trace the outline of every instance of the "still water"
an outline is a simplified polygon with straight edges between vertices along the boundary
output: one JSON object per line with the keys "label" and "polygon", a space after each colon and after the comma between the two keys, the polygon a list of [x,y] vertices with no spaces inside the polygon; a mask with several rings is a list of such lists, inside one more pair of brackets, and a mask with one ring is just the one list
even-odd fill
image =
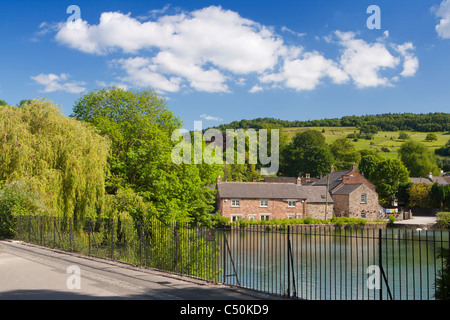
{"label": "still water", "polygon": [[449,248],[449,231],[422,231],[402,229],[382,229],[333,230],[325,228],[291,227],[289,231],[269,230],[258,228],[244,230],[236,229],[218,233],[220,248],[219,267],[222,271],[220,281],[228,284],[237,285],[273,294],[316,300],[371,300],[386,299],[405,300],[414,299],[427,300],[435,298],[435,285],[439,279],[439,273],[443,266],[443,260],[440,256],[441,248]]}

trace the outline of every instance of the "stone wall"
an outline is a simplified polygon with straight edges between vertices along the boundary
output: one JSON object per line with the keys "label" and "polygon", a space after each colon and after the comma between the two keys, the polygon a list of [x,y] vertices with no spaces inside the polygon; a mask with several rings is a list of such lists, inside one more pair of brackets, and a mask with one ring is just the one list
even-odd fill
{"label": "stone wall", "polygon": [[[381,207],[378,201],[378,194],[374,190],[363,184],[355,190],[349,194],[349,204],[348,217],[355,218],[361,218],[364,212],[366,220],[373,220],[377,219],[380,211]],[[367,194],[367,203],[361,203],[361,194]]]}
{"label": "stone wall", "polygon": [[[328,204],[327,209],[325,204],[321,203],[308,203],[307,208],[306,216],[315,219],[323,219],[323,220],[327,219],[331,219],[333,215],[333,211],[334,207],[333,204]],[[325,215],[325,211],[327,211],[326,217]]]}

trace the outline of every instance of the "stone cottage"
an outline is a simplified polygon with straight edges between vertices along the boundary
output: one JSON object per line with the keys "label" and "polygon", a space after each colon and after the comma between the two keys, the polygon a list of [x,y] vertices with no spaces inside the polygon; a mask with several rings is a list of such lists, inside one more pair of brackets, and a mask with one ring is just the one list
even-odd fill
{"label": "stone cottage", "polygon": [[217,181],[217,208],[221,216],[229,217],[231,221],[236,221],[240,219],[253,220],[265,220],[293,218],[302,218],[309,217],[321,219],[331,218],[333,210],[333,200],[331,196],[327,191],[326,186],[302,186],[301,179],[297,179],[295,183],[290,183],[244,182],[222,182],[220,176]]}
{"label": "stone cottage", "polygon": [[374,220],[378,218],[382,208],[378,200],[378,195],[375,186],[356,170],[356,164],[353,164],[352,170],[334,171],[333,166],[329,175],[325,176],[321,179],[313,184],[315,186],[328,186],[328,190],[333,199],[334,207],[333,206],[335,216],[340,217],[365,218],[369,220]]}

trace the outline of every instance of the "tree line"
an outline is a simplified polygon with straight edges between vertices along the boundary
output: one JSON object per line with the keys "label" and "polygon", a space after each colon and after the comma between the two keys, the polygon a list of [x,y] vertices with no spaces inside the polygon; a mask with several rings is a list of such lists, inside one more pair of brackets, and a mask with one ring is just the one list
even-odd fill
{"label": "tree line", "polygon": [[261,129],[265,125],[285,127],[356,127],[360,128],[366,126],[372,126],[381,131],[406,131],[429,132],[435,132],[450,131],[450,113],[438,113],[416,114],[408,113],[394,114],[388,113],[386,114],[356,116],[344,116],[340,118],[331,118],[316,120],[296,121],[298,120],[284,120],[272,118],[258,118],[250,120],[245,119],[238,121],[234,121],[228,124],[222,124],[215,127],[222,131],[229,129],[244,129],[248,128]]}

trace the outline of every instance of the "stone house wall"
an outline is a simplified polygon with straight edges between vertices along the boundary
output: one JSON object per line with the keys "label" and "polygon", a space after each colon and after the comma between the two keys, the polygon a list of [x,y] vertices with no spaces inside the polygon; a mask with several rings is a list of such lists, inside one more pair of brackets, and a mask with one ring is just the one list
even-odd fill
{"label": "stone house wall", "polygon": [[268,207],[260,207],[260,199],[240,199],[240,207],[233,207],[231,199],[218,199],[219,204],[218,209],[221,216],[232,218],[233,215],[240,215],[242,219],[248,220],[253,218],[259,222],[261,215],[270,215],[270,220],[275,219],[286,219],[291,215],[295,218],[304,218],[304,211],[308,204],[306,202],[296,201],[296,207],[289,207],[287,200],[281,200],[268,199]]}
{"label": "stone house wall", "polygon": [[323,203],[308,203],[307,208],[306,216],[315,219],[323,219],[323,220],[332,218],[334,206],[333,203],[329,203],[326,210],[327,211],[327,215],[325,217],[325,211],[326,205]]}
{"label": "stone house wall", "polygon": [[[382,207],[379,204],[378,199],[378,195],[373,189],[363,183],[362,185],[349,194],[341,195],[333,195],[334,205],[334,212],[336,216],[343,216],[353,218],[361,218],[365,213],[365,218],[368,220],[374,220],[378,218],[379,212]],[[362,194],[366,194],[366,203],[361,203],[361,198]]]}

